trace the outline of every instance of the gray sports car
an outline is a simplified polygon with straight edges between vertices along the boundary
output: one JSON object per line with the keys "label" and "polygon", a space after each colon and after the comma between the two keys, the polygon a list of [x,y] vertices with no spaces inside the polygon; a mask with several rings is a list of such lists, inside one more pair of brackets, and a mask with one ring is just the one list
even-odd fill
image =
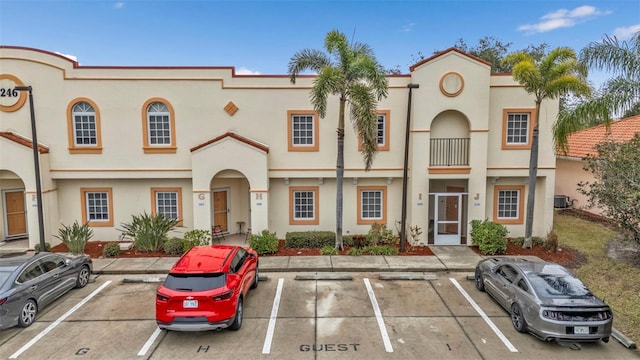
{"label": "gray sports car", "polygon": [[38,311],[70,290],[75,287],[80,288],[87,285],[92,269],[92,261],[88,255],[80,255],[68,256],[60,254],[43,252],[38,253],[28,252],[0,257],[0,330],[17,325],[21,327],[28,327],[35,321]]}
{"label": "gray sports car", "polygon": [[519,332],[528,332],[545,341],[599,341],[608,342],[612,331],[613,313],[606,303],[592,294],[586,286],[568,270],[559,264],[508,257],[490,257],[479,262],[475,271],[475,285],[478,290],[487,292],[503,307],[510,313],[513,326]]}

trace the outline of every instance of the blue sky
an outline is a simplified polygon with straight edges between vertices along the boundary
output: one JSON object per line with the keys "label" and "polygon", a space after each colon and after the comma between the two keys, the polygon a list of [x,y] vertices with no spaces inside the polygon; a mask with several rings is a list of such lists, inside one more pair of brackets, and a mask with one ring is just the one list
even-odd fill
{"label": "blue sky", "polygon": [[305,48],[322,49],[325,34],[332,29],[338,29],[358,41],[368,43],[374,50],[379,61],[387,68],[398,67],[406,74],[420,53],[429,56],[435,51],[450,48],[460,37],[473,46],[484,36],[492,36],[504,42],[511,42],[513,51],[535,44],[548,43],[551,47],[568,46],[578,51],[590,42],[600,40],[606,34],[625,39],[633,32],[640,31],[640,0],[565,0],[549,1],[501,0],[325,1],[296,0],[232,1],[215,0],[183,1],[162,0],[94,1],[67,1],[0,0],[0,44],[31,47],[72,56],[82,65],[103,66],[234,66],[239,74],[286,75],[289,58],[298,50]]}

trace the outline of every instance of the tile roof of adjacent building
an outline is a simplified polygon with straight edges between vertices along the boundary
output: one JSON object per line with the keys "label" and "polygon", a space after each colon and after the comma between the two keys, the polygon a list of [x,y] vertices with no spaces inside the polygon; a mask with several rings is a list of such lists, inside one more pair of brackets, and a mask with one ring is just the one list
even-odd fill
{"label": "tile roof of adjacent building", "polygon": [[[26,138],[12,132],[0,132],[0,137],[2,137],[17,143],[25,146],[31,148],[33,143],[31,139]],[[38,150],[40,154],[44,154],[49,153],[49,149],[46,147],[42,145],[38,145]]]}
{"label": "tile roof of adjacent building", "polygon": [[604,125],[600,125],[578,131],[570,135],[567,140],[568,150],[566,154],[559,148],[556,154],[560,156],[583,158],[589,154],[596,155],[595,145],[604,141],[610,140],[621,141],[629,141],[636,133],[640,133],[640,114],[627,118],[612,122],[608,130]]}

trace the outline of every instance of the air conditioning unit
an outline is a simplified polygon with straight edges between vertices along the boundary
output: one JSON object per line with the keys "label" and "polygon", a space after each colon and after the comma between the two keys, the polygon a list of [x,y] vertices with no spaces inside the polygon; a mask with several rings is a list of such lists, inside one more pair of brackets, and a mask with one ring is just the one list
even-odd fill
{"label": "air conditioning unit", "polygon": [[564,209],[569,207],[572,203],[569,199],[569,197],[565,195],[555,195],[554,198],[554,208],[559,208]]}

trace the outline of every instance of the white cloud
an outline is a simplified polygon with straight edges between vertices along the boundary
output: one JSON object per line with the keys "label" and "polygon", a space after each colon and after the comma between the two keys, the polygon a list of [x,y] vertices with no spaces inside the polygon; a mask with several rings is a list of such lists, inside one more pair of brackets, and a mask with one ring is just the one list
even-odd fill
{"label": "white cloud", "polygon": [[607,10],[601,10],[593,6],[583,5],[570,10],[566,9],[560,9],[542,16],[540,22],[533,24],[528,24],[517,27],[519,31],[523,31],[528,34],[546,32],[561,28],[572,27],[579,23],[587,21],[599,16],[603,16],[611,14],[611,11]]}
{"label": "white cloud", "polygon": [[122,9],[124,7],[125,3],[123,2],[117,2],[113,4],[113,9]]}
{"label": "white cloud", "polygon": [[410,23],[404,24],[401,28],[401,32],[411,32],[416,24],[412,22]]}
{"label": "white cloud", "polygon": [[65,57],[77,62],[77,56],[65,54],[58,52],[56,52],[54,53]]}
{"label": "white cloud", "polygon": [[258,71],[255,71],[248,69],[244,67],[239,67],[241,68],[236,69],[235,74],[238,75],[260,75],[262,74]]}
{"label": "white cloud", "polygon": [[615,29],[614,31],[614,35],[617,39],[621,40],[625,40],[631,38],[632,35],[640,31],[640,24],[635,24],[637,25],[632,25],[628,27],[620,27]]}

